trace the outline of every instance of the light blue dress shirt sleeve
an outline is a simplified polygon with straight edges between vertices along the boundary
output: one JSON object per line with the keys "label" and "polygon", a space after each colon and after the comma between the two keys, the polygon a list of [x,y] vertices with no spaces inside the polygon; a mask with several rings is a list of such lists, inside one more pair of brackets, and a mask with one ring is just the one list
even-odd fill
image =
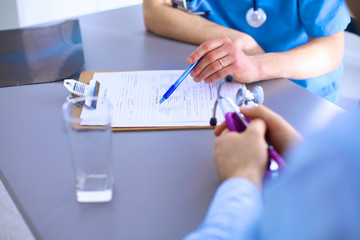
{"label": "light blue dress shirt sleeve", "polygon": [[235,239],[239,240],[243,238],[245,234],[244,232],[248,230],[258,217],[262,208],[262,197],[258,188],[252,183],[245,179],[237,178],[232,178],[222,183],[219,187],[210,206],[206,217],[203,223],[197,230],[190,234],[185,238],[186,240],[205,239],[209,240],[216,239]]}
{"label": "light blue dress shirt sleeve", "polygon": [[356,113],[338,116],[334,122],[325,129],[310,136],[305,137],[306,141],[288,155],[289,169],[281,178],[264,188],[264,210],[256,229],[254,239],[300,240],[305,239],[328,240],[360,240],[360,110]]}
{"label": "light blue dress shirt sleeve", "polygon": [[307,137],[305,142],[288,155],[289,169],[278,178],[267,183],[264,187],[264,203],[262,208],[262,197],[258,189],[245,179],[232,179],[225,182],[218,189],[203,224],[194,232],[187,236],[186,240],[199,239],[244,239],[251,240],[255,239],[298,240],[308,239],[325,240],[360,240],[360,110],[356,113],[340,117],[323,131]]}

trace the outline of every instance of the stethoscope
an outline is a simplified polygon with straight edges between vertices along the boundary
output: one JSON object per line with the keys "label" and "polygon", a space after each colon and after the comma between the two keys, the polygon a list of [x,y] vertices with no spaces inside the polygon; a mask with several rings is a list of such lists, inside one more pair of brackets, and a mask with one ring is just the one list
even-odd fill
{"label": "stethoscope", "polygon": [[[253,7],[248,10],[246,16],[246,20],[249,25],[255,28],[257,28],[264,24],[264,21],[265,23],[267,17],[266,14],[263,9],[258,7],[258,0],[253,0]],[[187,1],[193,1],[191,0],[172,0],[172,5],[174,8],[178,8],[186,11],[192,14],[201,15],[209,15],[212,13],[209,11],[196,11],[198,10],[200,6],[205,0],[201,0],[198,5],[194,8],[193,9],[188,5]]]}
{"label": "stethoscope", "polygon": [[[192,14],[199,15],[210,15],[210,11],[197,11],[201,5],[205,0],[201,0],[197,6],[193,9],[189,6],[187,2],[188,0],[176,0],[172,0],[172,7],[181,9],[186,11]],[[191,0],[189,0],[189,1],[193,1]]]}
{"label": "stethoscope", "polygon": [[[247,127],[251,119],[246,118],[239,110],[239,106],[249,106],[253,105],[262,104],[264,99],[264,94],[263,90],[260,86],[256,86],[252,92],[248,90],[243,83],[242,86],[238,91],[235,98],[236,104],[229,97],[221,96],[221,89],[223,85],[227,82],[233,82],[234,80],[233,75],[229,75],[218,85],[218,96],[214,104],[213,115],[209,122],[211,126],[217,126],[216,112],[217,106],[221,106],[220,107],[225,117],[226,125],[229,131],[233,131],[240,132],[244,131]],[[282,158],[277,152],[272,145],[268,144],[268,154],[269,162],[268,167],[266,171],[266,176],[273,176],[277,175],[278,169],[282,170],[286,168],[286,164]],[[223,102],[227,103],[228,107],[230,107],[230,113],[223,104]]]}

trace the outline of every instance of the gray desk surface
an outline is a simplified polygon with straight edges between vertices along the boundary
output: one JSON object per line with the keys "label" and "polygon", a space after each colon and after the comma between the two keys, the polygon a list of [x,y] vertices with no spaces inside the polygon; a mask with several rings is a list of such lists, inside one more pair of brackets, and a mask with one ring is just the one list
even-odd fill
{"label": "gray desk surface", "polygon": [[[0,89],[0,110],[1,116],[0,133],[0,157],[1,177],[19,209],[37,239],[179,239],[198,226],[202,221],[219,181],[213,161],[213,134],[211,130],[155,131],[114,133],[114,169],[115,181],[113,202],[100,204],[80,204],[76,201],[73,173],[67,151],[66,139],[61,112],[61,106],[68,94],[60,81],[55,83],[3,88]],[[142,21],[141,6],[127,8],[80,17],[81,30],[84,43],[86,70],[143,70],[186,69],[185,59],[196,47],[156,36],[146,31]],[[287,80],[275,80],[259,83],[265,90],[265,104],[282,115],[302,133],[319,128],[335,114],[342,111],[338,107],[310,93]]]}

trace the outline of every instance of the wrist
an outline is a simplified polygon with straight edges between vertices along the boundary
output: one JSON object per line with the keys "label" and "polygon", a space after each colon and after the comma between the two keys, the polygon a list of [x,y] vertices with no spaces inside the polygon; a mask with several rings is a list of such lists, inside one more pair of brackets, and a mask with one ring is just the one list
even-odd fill
{"label": "wrist", "polygon": [[239,169],[241,170],[236,170],[226,179],[237,178],[242,178],[247,180],[254,184],[260,191],[262,188],[262,182],[264,174],[264,171],[263,171],[256,169]]}
{"label": "wrist", "polygon": [[240,48],[244,53],[245,54],[249,56],[252,56],[265,53],[264,52],[264,51],[260,46],[255,40],[254,38],[249,35],[245,33],[240,32],[236,32],[238,33],[232,38],[230,37]]}
{"label": "wrist", "polygon": [[252,59],[255,69],[256,73],[255,75],[258,81],[259,80],[265,80],[281,78],[287,78],[284,73],[282,69],[282,65],[278,56],[276,53],[263,53],[265,54],[260,54],[253,56],[248,56]]}

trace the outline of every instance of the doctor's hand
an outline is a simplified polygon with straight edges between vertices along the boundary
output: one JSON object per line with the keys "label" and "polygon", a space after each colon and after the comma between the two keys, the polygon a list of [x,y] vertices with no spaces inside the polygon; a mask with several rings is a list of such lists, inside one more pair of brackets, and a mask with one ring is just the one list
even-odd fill
{"label": "doctor's hand", "polygon": [[263,49],[261,47],[255,40],[254,38],[247,34],[242,32],[237,36],[232,36],[231,38],[240,48],[243,52],[243,53],[247,55],[252,56],[265,53]]}
{"label": "doctor's hand", "polygon": [[266,125],[264,121],[260,119],[254,119],[250,123],[245,131],[241,133],[235,132],[230,132],[226,129],[222,130],[215,142],[215,162],[220,178],[224,180],[235,177],[245,178],[255,184],[260,190],[265,170],[267,166],[268,157],[267,156],[267,145],[265,139]]}
{"label": "doctor's hand", "polygon": [[[192,53],[191,53],[187,59],[187,64],[192,64],[197,61],[202,57],[203,58],[195,67],[190,74],[196,82],[205,81],[207,84],[221,79],[230,74],[234,76],[235,80],[242,83],[248,83],[261,80],[260,75],[261,66],[255,61],[255,57],[251,55],[247,55],[243,47],[244,43],[242,40],[234,41],[227,37],[222,37],[207,41],[202,44]],[[259,53],[263,53],[263,51],[253,39],[255,47],[251,47],[251,54],[255,55]]]}
{"label": "doctor's hand", "polygon": [[[245,107],[241,107],[240,110],[247,118],[256,119],[262,119],[266,123],[267,135],[271,143],[280,154],[282,154],[299,142],[303,140],[303,138],[300,133],[278,114],[263,105],[257,105],[259,106]],[[217,126],[214,132],[215,135],[218,136],[226,129],[226,124],[224,121],[221,125]]]}

